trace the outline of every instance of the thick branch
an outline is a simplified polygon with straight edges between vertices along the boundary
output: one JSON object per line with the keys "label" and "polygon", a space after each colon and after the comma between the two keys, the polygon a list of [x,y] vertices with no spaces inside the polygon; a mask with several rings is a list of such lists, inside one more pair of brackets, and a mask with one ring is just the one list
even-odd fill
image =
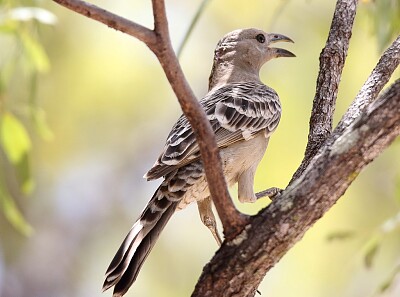
{"label": "thick branch", "polygon": [[200,149],[201,156],[204,166],[210,192],[223,226],[225,235],[229,240],[239,233],[243,228],[247,221],[247,217],[239,212],[238,212],[233,203],[228,190],[223,173],[218,149],[213,131],[204,111],[197,100],[188,84],[172,47],[168,29],[168,23],[163,0],[152,0],[154,20],[154,31],[118,16],[98,7],[80,0],[52,0],[74,11],[101,22],[112,28],[129,34],[144,42],[156,55],[177,97],[183,111],[190,123],[196,136]]}
{"label": "thick branch", "polygon": [[338,90],[342,72],[347,54],[350,39],[358,1],[356,0],[338,0],[336,6],[327,42],[320,55],[320,69],[318,77],[312,112],[310,120],[310,128],[304,160],[294,175],[292,181],[300,176],[318,150],[330,134],[332,130],[332,122]]}
{"label": "thick branch", "polygon": [[257,216],[252,217],[251,222],[235,240],[224,244],[204,270],[192,296],[196,297],[219,296],[225,297],[253,296],[256,289],[266,273],[272,268],[293,245],[302,238],[306,231],[335,204],[363,168],[380,154],[400,133],[400,79],[387,92],[376,101],[349,127],[330,145],[323,146],[299,179],[295,180],[282,194]]}

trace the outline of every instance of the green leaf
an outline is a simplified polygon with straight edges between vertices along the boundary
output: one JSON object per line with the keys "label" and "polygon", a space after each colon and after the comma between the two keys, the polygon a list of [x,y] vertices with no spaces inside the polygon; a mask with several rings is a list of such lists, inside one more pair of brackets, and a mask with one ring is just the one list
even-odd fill
{"label": "green leaf", "polygon": [[349,230],[345,230],[341,231],[335,231],[329,234],[328,233],[327,240],[330,241],[343,240],[347,240],[355,237],[356,233],[356,232]]}
{"label": "green leaf", "polygon": [[36,131],[44,141],[49,141],[53,140],[54,136],[53,132],[52,132],[47,123],[46,116],[46,114],[43,109],[39,108],[34,108],[33,113],[33,118],[35,126]]}
{"label": "green leaf", "polygon": [[377,1],[369,0],[364,0],[363,3],[367,9],[367,13],[372,21],[373,27],[373,34],[377,37],[378,44],[380,51],[384,50],[397,36],[400,29],[400,18],[398,17],[400,13],[400,0],[381,0]]}
{"label": "green leaf", "polygon": [[379,291],[381,293],[383,293],[393,285],[394,280],[395,280],[397,275],[400,274],[400,265],[398,265],[391,274],[388,279],[383,282],[380,286]]}
{"label": "green leaf", "polygon": [[28,134],[24,127],[21,123],[15,116],[8,112],[5,112],[0,119],[0,141],[5,153],[12,164],[17,164],[22,158],[26,154],[30,151],[31,147],[31,142]]}
{"label": "green leaf", "polygon": [[25,194],[31,194],[35,188],[36,185],[33,179],[30,176],[30,178],[25,180],[22,184],[21,187],[21,191]]}
{"label": "green leaf", "polygon": [[16,66],[16,60],[18,60],[11,55],[7,55],[6,53],[1,53],[3,54],[5,59],[3,64],[1,65],[0,76],[0,95],[6,95],[8,89],[10,85],[10,81],[13,76]]}
{"label": "green leaf", "polygon": [[19,182],[21,192],[27,195],[31,194],[33,192],[35,185],[34,181],[31,174],[30,161],[28,155],[29,154],[24,154],[24,155],[20,162],[17,163],[15,167]]}
{"label": "green leaf", "polygon": [[10,20],[8,20],[0,24],[0,33],[9,34],[15,34],[17,30],[18,26],[17,22]]}
{"label": "green leaf", "polygon": [[26,236],[33,234],[33,229],[25,219],[21,213],[18,209],[13,199],[9,195],[5,189],[4,189],[0,183],[0,206],[6,218],[15,229]]}
{"label": "green leaf", "polygon": [[400,207],[400,174],[398,177],[397,175],[397,180],[395,184],[395,197],[394,197],[397,202],[399,205]]}
{"label": "green leaf", "polygon": [[375,236],[369,240],[366,246],[364,259],[364,263],[367,268],[371,268],[380,246],[380,242],[378,236]]}
{"label": "green leaf", "polygon": [[26,54],[29,60],[32,64],[35,69],[39,72],[47,72],[50,68],[50,63],[47,55],[42,45],[39,43],[28,34],[21,32],[20,32],[19,36],[23,46]]}

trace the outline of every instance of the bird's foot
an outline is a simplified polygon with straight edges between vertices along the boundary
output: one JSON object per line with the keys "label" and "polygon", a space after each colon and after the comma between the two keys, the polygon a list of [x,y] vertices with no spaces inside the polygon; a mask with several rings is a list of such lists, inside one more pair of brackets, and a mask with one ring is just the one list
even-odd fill
{"label": "bird's foot", "polygon": [[273,200],[280,196],[283,191],[284,190],[276,187],[272,187],[266,190],[256,193],[257,200],[258,199],[265,197],[269,197],[272,201]]}

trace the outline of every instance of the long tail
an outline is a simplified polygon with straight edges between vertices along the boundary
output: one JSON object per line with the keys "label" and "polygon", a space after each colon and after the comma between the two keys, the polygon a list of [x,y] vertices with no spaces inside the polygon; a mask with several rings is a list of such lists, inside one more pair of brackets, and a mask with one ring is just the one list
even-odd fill
{"label": "long tail", "polygon": [[141,217],[137,220],[124,240],[109,266],[106,273],[106,278],[103,287],[104,291],[115,285],[113,295],[115,297],[124,295],[135,280],[146,258],[150,252],[164,227],[174,212],[182,197],[183,193],[171,193],[168,189],[168,183],[164,182],[158,189],[142,213]]}

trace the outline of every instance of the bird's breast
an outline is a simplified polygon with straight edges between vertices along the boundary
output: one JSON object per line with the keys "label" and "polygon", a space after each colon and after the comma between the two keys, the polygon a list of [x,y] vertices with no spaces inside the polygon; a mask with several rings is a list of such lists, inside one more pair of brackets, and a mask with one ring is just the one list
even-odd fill
{"label": "bird's breast", "polygon": [[263,130],[250,140],[238,142],[226,148],[222,149],[220,153],[226,179],[229,186],[233,185],[237,182],[240,175],[244,171],[255,165],[258,165],[265,153],[268,143],[268,139]]}
{"label": "bird's breast", "polygon": [[[268,144],[268,139],[263,130],[253,138],[246,141],[241,141],[220,150],[220,154],[224,173],[228,186],[230,187],[237,183],[239,176],[245,171],[251,167],[256,168],[264,155]],[[205,199],[210,196],[204,172],[203,171],[203,176],[196,181],[187,191],[177,209],[183,209],[190,203]]]}

